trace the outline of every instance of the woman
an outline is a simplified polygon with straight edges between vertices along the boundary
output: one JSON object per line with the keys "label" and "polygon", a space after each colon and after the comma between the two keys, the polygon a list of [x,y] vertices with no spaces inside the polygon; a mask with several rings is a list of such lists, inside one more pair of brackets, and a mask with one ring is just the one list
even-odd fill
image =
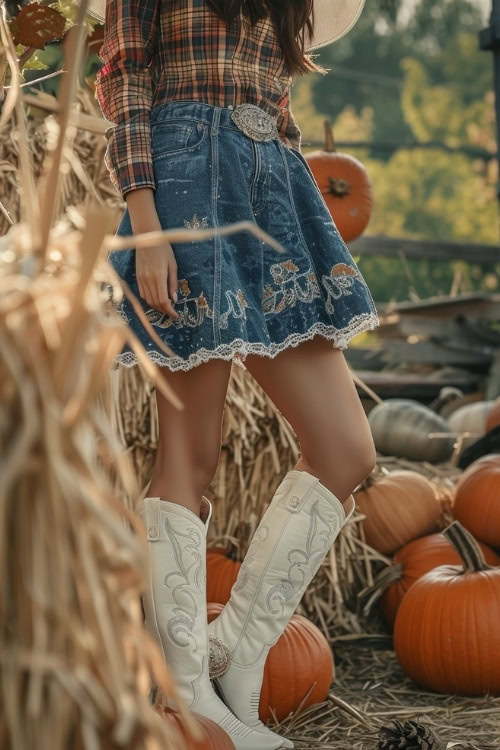
{"label": "woman", "polygon": [[[354,507],[352,492],[374,467],[375,453],[370,431],[342,351],[352,336],[379,323],[371,294],[337,230],[300,148],[300,131],[288,105],[293,74],[323,70],[305,52],[329,43],[347,32],[363,8],[360,0],[301,0],[107,0],[104,42],[98,53],[104,64],[97,74],[97,98],[108,121],[106,162],[112,180],[128,205],[117,232],[122,235],[178,227],[217,227],[243,220],[255,222],[286,249],[285,255],[250,233],[225,235],[206,240],[110,253],[110,262],[138,297],[154,329],[176,354],[171,358],[158,351],[126,299],[119,310],[186,407],[179,412],[158,392],[159,443],[148,495],[136,508],[146,527],[151,557],[151,581],[143,600],[147,627],[160,644],[187,706],[224,726],[238,750],[294,747],[258,721],[259,696],[267,651],[282,633],[305,590]],[[232,361],[241,360],[294,428],[301,445],[301,459],[282,481],[258,527],[225,610],[207,630],[205,594],[206,534],[211,508],[204,495],[216,472],[220,451],[222,418]],[[117,359],[128,367],[138,360],[127,347]]]}

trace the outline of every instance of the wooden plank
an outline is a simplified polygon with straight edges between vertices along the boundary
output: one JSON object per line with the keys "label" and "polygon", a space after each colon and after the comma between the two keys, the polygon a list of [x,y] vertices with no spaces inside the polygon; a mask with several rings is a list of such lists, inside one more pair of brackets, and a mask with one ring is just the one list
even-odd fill
{"label": "wooden plank", "polygon": [[[439,396],[442,388],[449,386],[458,388],[464,393],[471,393],[477,391],[481,384],[482,376],[466,373],[453,375],[440,379],[428,379],[420,375],[404,373],[363,371],[359,371],[357,376],[381,398],[407,398],[419,400],[425,403],[429,403]],[[368,399],[366,392],[358,386],[358,393],[362,399]]]}
{"label": "wooden plank", "polygon": [[[440,141],[428,141],[424,142],[412,141],[401,142],[383,141],[335,141],[336,148],[344,150],[348,152],[354,149],[368,149],[378,153],[383,152],[391,154],[400,149],[407,150],[440,150],[449,153],[463,153],[475,158],[486,159],[488,162],[494,155],[489,150],[471,146],[450,146]],[[324,149],[324,141],[316,140],[302,140],[302,149],[311,148]],[[361,74],[365,77],[367,74],[364,72]],[[335,66],[335,70],[338,71],[338,66]],[[308,155],[306,151],[304,155]]]}
{"label": "wooden plank", "polygon": [[450,365],[456,367],[473,367],[477,369],[486,370],[492,361],[493,356],[492,352],[477,351],[471,347],[459,349],[451,347],[449,342],[436,344],[432,342],[417,342],[413,344],[402,341],[386,341],[382,357],[385,363],[390,366],[405,364],[425,363],[440,366]]}
{"label": "wooden plank", "polygon": [[424,312],[439,311],[444,308],[452,309],[458,307],[467,307],[467,314],[472,308],[486,304],[486,306],[497,306],[496,314],[500,316],[500,294],[494,294],[483,292],[469,292],[452,296],[448,295],[433,296],[419,301],[406,301],[395,303],[390,309],[395,312],[402,313]]}
{"label": "wooden plank", "polygon": [[471,340],[473,344],[484,344],[500,349],[500,331],[496,331],[484,321],[471,319],[465,316],[458,316],[454,318],[441,318],[418,316],[404,316],[400,317],[392,316],[388,322],[383,320],[377,330],[378,336],[383,339],[390,338],[399,339],[414,335],[436,339],[454,338],[464,340]]}
{"label": "wooden plank", "polygon": [[397,323],[381,324],[378,330],[381,338],[404,338],[414,335],[430,337],[434,340],[454,339],[469,343],[474,346],[481,345],[495,349],[500,349],[500,332],[496,332],[492,329],[475,321],[467,319],[438,319],[421,317],[417,318],[403,317]]}
{"label": "wooden plank", "polygon": [[347,361],[351,368],[355,369],[375,371],[379,371],[385,367],[385,364],[382,357],[383,351],[382,349],[371,349],[352,346],[345,350],[345,356]]}
{"label": "wooden plank", "polygon": [[420,319],[432,317],[446,319],[462,318],[466,315],[470,318],[493,320],[500,320],[500,295],[471,293],[458,295],[454,297],[445,296],[441,297],[433,297],[417,302],[403,302],[388,306],[380,313],[381,321],[385,323],[396,323],[404,316]]}
{"label": "wooden plank", "polygon": [[435,260],[463,260],[480,265],[488,265],[500,263],[500,246],[475,243],[452,242],[440,240],[413,240],[405,238],[397,238],[380,235],[362,237],[348,244],[351,254],[370,255],[382,255],[396,257],[400,254],[404,254],[407,258],[431,258]]}

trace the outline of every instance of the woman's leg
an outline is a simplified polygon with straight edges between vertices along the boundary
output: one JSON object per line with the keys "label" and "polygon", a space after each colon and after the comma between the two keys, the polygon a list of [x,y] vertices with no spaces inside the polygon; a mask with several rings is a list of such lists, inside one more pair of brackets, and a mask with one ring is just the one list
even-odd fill
{"label": "woman's leg", "polygon": [[227,604],[221,614],[208,627],[214,650],[221,641],[229,648],[228,670],[217,678],[218,687],[233,712],[246,724],[264,731],[258,712],[263,673],[268,651],[283,632],[305,591],[354,507],[351,495],[356,486],[371,472],[375,462],[375,452],[368,424],[343,354],[323,338],[317,338],[281,353],[271,360],[257,356],[247,356],[245,365],[287,419],[299,438],[303,455],[293,470],[287,473],[277,489],[254,535]]}
{"label": "woman's leg", "polygon": [[313,474],[335,495],[344,503],[354,490],[371,472],[375,465],[376,453],[368,422],[342,351],[333,348],[332,343],[318,336],[293,348],[287,349],[271,360],[257,355],[248,356],[244,364],[293,428],[298,438],[301,449],[301,456],[295,468]]}
{"label": "woman's leg", "polygon": [[157,404],[159,427],[159,437],[151,483],[147,494],[151,497],[158,497],[180,504],[199,515],[202,496],[215,475],[220,455],[222,421],[227,390],[231,369],[231,362],[212,360],[185,372],[171,372],[166,368],[162,368],[163,375],[184,404],[184,409],[178,410],[157,391]]}
{"label": "woman's leg", "polygon": [[200,516],[201,499],[216,471],[220,451],[222,418],[231,364],[215,360],[182,373],[163,373],[184,404],[184,410],[178,411],[158,395],[159,441],[152,481],[145,498],[136,508],[145,525],[151,560],[149,585],[143,596],[146,628],[162,649],[164,657],[176,679],[178,693],[188,708],[212,719],[229,733],[236,750],[275,750],[281,746],[281,740],[273,736],[265,736],[239,722],[216,694],[210,682],[206,590],[206,541],[207,525]]}

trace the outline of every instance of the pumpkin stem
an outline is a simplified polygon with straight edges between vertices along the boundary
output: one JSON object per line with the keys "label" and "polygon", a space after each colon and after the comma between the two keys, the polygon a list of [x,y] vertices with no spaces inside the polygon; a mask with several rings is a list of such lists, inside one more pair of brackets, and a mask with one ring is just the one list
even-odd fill
{"label": "pumpkin stem", "polygon": [[[330,176],[328,179],[328,193],[341,198],[350,194],[351,190],[351,185],[348,180],[341,178],[334,178]],[[333,129],[330,121],[326,118],[324,121],[324,131],[325,135],[324,148],[324,152],[329,153],[335,153],[336,151],[335,143],[333,133]]]}
{"label": "pumpkin stem", "polygon": [[358,598],[364,600],[363,614],[367,616],[375,603],[391,585],[402,578],[403,567],[401,563],[395,563],[382,569],[376,576],[372,585],[365,588],[358,593]]}
{"label": "pumpkin stem", "polygon": [[324,121],[325,143],[324,147],[324,151],[329,152],[335,152],[336,150],[333,133],[333,129],[329,119],[326,118]]}
{"label": "pumpkin stem", "polygon": [[464,572],[478,572],[491,570],[494,568],[487,564],[482,551],[476,540],[469,531],[464,528],[458,521],[455,521],[442,532],[450,542],[458,553],[464,565]]}

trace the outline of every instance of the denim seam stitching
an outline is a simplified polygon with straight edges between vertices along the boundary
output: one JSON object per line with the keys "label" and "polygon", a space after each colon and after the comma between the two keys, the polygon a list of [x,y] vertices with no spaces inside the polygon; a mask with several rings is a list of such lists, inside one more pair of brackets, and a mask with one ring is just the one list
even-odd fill
{"label": "denim seam stitching", "polygon": [[[218,140],[220,113],[220,109],[215,109],[213,115],[213,120],[211,126],[211,144],[212,166],[212,207],[214,228],[219,228],[217,202],[219,182],[219,157]],[[214,235],[214,296],[213,307],[214,311],[212,324],[215,344],[219,346],[221,342],[221,334],[219,325],[220,319],[221,273],[221,239],[220,235]]]}
{"label": "denim seam stitching", "polygon": [[288,165],[284,151],[285,147],[280,141],[278,146],[282,155],[282,158],[284,163],[290,202],[299,235],[306,251],[318,282],[318,287],[326,309],[328,309],[327,303],[327,299],[322,288],[321,278],[307,243],[303,234],[296,210],[295,201],[292,194],[291,183]]}
{"label": "denim seam stitching", "polygon": [[251,141],[255,167],[250,190],[250,203],[254,213],[258,212],[259,208],[258,194],[257,187],[261,172],[261,158],[257,143],[252,138]]}

